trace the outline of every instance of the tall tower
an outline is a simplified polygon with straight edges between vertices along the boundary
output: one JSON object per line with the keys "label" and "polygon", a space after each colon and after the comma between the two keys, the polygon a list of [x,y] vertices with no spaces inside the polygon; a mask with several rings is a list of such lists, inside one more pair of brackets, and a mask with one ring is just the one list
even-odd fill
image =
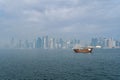
{"label": "tall tower", "polygon": [[25,42],[25,47],[24,45],[25,48],[29,48],[29,43],[27,39]]}
{"label": "tall tower", "polygon": [[55,39],[54,38],[50,38],[49,43],[49,48],[54,49],[55,47]]}
{"label": "tall tower", "polygon": [[48,36],[45,36],[43,37],[44,49],[47,49],[48,48],[48,44],[49,40],[48,41]]}
{"label": "tall tower", "polygon": [[116,41],[116,47],[119,48],[120,48],[120,41]]}
{"label": "tall tower", "polygon": [[38,48],[41,48],[42,46],[42,41],[40,37],[39,36],[36,42],[36,46],[34,47]]}
{"label": "tall tower", "polygon": [[110,39],[109,38],[107,42],[108,44],[108,48],[113,48],[113,39],[111,38]]}
{"label": "tall tower", "polygon": [[104,48],[107,48],[108,46],[108,39],[105,38],[104,41]]}
{"label": "tall tower", "polygon": [[11,42],[12,46],[14,43],[14,38],[12,37]]}
{"label": "tall tower", "polygon": [[92,38],[91,42],[91,46],[97,46],[98,44],[98,39],[96,38]]}
{"label": "tall tower", "polygon": [[22,48],[22,40],[19,40],[18,44],[18,48]]}

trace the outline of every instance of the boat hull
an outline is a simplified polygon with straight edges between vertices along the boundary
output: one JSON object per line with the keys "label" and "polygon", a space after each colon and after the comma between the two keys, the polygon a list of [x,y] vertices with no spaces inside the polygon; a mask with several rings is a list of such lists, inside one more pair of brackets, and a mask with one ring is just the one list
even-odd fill
{"label": "boat hull", "polygon": [[82,49],[73,49],[75,53],[91,53],[93,49],[94,48],[86,48]]}

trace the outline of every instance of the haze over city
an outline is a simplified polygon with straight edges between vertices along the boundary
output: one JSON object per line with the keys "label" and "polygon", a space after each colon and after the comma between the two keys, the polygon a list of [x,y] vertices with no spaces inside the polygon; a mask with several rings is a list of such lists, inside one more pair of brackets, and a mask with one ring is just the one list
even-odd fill
{"label": "haze over city", "polygon": [[0,80],[120,80],[120,0],[0,0]]}
{"label": "haze over city", "polygon": [[92,38],[93,37],[105,37],[109,38],[111,37],[118,40],[120,39],[120,21],[119,23],[120,17],[120,1],[118,0],[71,0],[11,0],[13,1],[7,0],[0,0],[0,42],[1,44],[6,42],[6,40],[10,40],[13,37],[17,39],[34,39],[37,37],[47,35],[54,37],[72,39],[77,38],[81,40],[88,40]]}

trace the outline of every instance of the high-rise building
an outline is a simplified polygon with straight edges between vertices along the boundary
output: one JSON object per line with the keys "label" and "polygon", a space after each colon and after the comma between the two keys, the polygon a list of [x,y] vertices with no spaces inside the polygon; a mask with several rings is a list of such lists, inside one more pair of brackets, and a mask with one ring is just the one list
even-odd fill
{"label": "high-rise building", "polygon": [[14,43],[14,38],[12,37],[11,41],[11,45],[15,44]]}
{"label": "high-rise building", "polygon": [[42,48],[42,40],[39,36],[38,39],[37,39],[35,48]]}
{"label": "high-rise building", "polygon": [[119,48],[120,48],[120,41],[116,41],[116,47]]}
{"label": "high-rise building", "polygon": [[48,41],[48,36],[44,36],[43,39],[43,43],[44,47],[43,45],[44,49],[46,49],[48,48],[48,44],[49,40]]}
{"label": "high-rise building", "polygon": [[54,38],[50,38],[49,43],[49,47],[50,49],[54,49],[55,47],[55,39]]}
{"label": "high-rise building", "polygon": [[98,44],[98,39],[96,38],[92,38],[91,42],[91,46],[97,46]]}
{"label": "high-rise building", "polygon": [[58,42],[59,46],[59,48],[63,48],[64,46],[64,41],[61,37]]}
{"label": "high-rise building", "polygon": [[108,48],[113,48],[113,39],[111,38],[110,39],[109,38],[107,42],[108,44]]}
{"label": "high-rise building", "polygon": [[32,42],[33,46],[33,48],[36,48],[36,40],[35,38]]}
{"label": "high-rise building", "polygon": [[19,40],[18,45],[17,49],[18,48],[22,48],[22,40]]}
{"label": "high-rise building", "polygon": [[29,43],[27,39],[25,42],[25,43],[24,47],[27,48],[29,48]]}
{"label": "high-rise building", "polygon": [[104,46],[102,47],[107,48],[108,48],[108,41],[107,43],[108,39],[104,38]]}

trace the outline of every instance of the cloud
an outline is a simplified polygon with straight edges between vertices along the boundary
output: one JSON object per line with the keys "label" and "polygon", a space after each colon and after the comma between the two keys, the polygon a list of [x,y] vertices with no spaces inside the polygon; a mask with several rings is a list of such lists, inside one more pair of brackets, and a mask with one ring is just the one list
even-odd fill
{"label": "cloud", "polygon": [[92,0],[94,1],[89,0],[85,1],[87,0],[13,0],[12,2],[8,0],[0,0],[0,12],[1,10],[0,17],[0,25],[1,23],[0,30],[0,36],[4,37],[13,36],[20,38],[31,37],[33,37],[41,35],[48,35],[46,34],[53,35],[59,35],[63,34],[70,37],[73,36],[77,36],[82,37],[84,35],[92,37],[93,36],[97,34],[99,35],[109,33],[116,34],[111,30],[115,30],[118,31],[120,23],[119,24],[120,16],[119,18],[120,14],[119,8],[120,9],[119,3],[120,5],[120,1],[118,0],[114,1],[114,0],[105,1],[107,0]]}

